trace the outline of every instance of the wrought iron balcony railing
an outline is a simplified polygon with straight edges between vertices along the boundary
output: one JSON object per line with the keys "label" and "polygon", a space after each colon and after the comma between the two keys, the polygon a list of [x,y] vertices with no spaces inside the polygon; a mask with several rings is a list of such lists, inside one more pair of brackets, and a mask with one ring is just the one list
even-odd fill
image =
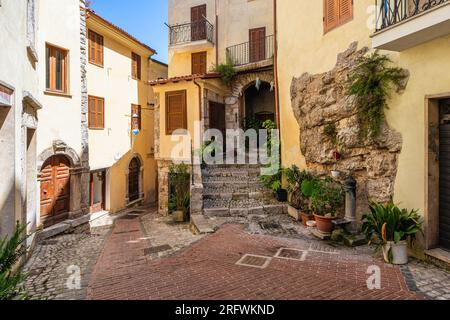
{"label": "wrought iron balcony railing", "polygon": [[226,50],[227,61],[231,62],[235,66],[240,66],[245,65],[251,63],[272,59],[274,55],[274,36],[270,35],[262,38],[229,47]]}
{"label": "wrought iron balcony railing", "polygon": [[206,40],[214,44],[214,27],[208,20],[204,19],[204,20],[196,22],[182,24],[170,26],[169,27],[170,46],[181,44],[184,44],[196,41]]}
{"label": "wrought iron balcony railing", "polygon": [[417,15],[427,11],[447,2],[450,2],[450,0],[376,0],[376,7],[379,8],[377,15],[377,25],[376,29],[379,31],[399,23]]}

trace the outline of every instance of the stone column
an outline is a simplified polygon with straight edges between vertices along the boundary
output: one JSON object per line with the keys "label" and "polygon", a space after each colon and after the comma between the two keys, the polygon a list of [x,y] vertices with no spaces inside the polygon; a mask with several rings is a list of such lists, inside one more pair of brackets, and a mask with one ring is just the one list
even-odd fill
{"label": "stone column", "polygon": [[356,206],[356,197],[357,183],[355,179],[350,175],[345,182],[344,189],[346,193],[345,200],[345,220],[351,223],[345,228],[350,232],[355,234],[357,231]]}
{"label": "stone column", "polygon": [[169,213],[168,207],[169,197],[169,166],[168,161],[158,161],[158,212],[160,215],[167,216]]}

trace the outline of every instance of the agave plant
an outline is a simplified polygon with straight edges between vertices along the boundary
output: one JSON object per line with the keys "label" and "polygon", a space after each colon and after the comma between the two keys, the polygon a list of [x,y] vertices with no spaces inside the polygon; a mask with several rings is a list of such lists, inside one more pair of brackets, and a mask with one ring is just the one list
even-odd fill
{"label": "agave plant", "polygon": [[408,211],[407,209],[401,209],[393,203],[383,204],[372,202],[370,204],[370,213],[363,216],[363,221],[362,230],[365,234],[368,240],[378,246],[381,246],[389,242],[398,242],[406,240],[410,238],[413,240],[418,232],[422,232],[422,222],[417,210]]}

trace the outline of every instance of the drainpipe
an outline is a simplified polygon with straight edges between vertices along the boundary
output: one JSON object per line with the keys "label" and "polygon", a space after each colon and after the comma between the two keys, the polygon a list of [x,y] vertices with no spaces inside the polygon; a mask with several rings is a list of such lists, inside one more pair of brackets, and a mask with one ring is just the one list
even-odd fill
{"label": "drainpipe", "polygon": [[218,66],[219,62],[219,43],[218,39],[219,33],[218,29],[219,27],[218,5],[218,0],[216,0],[215,3],[215,38],[216,54],[216,58],[215,56],[216,62],[216,66]]}
{"label": "drainpipe", "polygon": [[277,30],[277,0],[273,0],[274,18],[274,69],[275,91],[275,103],[276,117],[276,121],[278,129],[281,133],[280,119],[279,100],[279,95],[278,74],[278,51]]}

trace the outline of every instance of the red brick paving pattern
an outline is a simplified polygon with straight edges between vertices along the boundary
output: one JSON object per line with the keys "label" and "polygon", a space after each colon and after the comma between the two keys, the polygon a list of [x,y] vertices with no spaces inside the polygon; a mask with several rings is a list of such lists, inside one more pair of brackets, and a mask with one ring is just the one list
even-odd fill
{"label": "red brick paving pattern", "polygon": [[[304,241],[267,236],[246,234],[242,225],[226,225],[216,233],[201,240],[173,256],[155,260],[151,260],[144,256],[144,249],[150,246],[141,230],[139,218],[131,220],[119,220],[107,241],[93,273],[88,291],[88,298],[104,300],[175,300],[179,299],[194,300],[268,300],[276,299],[316,300],[349,300],[387,299],[391,300],[418,299],[417,295],[409,291],[399,268],[387,265],[366,256],[358,256],[342,252],[338,255],[315,253],[309,253],[304,262],[273,258],[267,269],[261,269],[239,266],[235,264],[245,253],[272,257],[283,247],[307,249],[309,244]],[[379,265],[382,273],[382,290],[369,290],[366,285],[368,267],[375,264]]]}

